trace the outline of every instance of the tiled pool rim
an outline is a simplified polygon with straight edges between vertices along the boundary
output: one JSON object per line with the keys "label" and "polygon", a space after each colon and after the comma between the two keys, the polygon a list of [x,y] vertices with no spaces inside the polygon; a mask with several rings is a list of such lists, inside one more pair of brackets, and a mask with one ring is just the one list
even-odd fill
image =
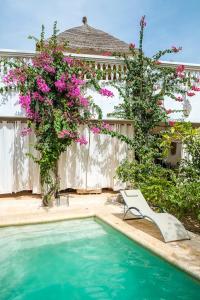
{"label": "tiled pool rim", "polygon": [[[132,227],[123,221],[119,219],[111,218],[111,215],[98,214],[86,213],[87,214],[82,214],[74,216],[67,216],[59,218],[44,220],[35,220],[33,221],[23,220],[16,222],[5,224],[0,224],[0,228],[15,226],[19,226],[30,225],[40,224],[53,223],[63,221],[79,219],[93,218],[97,223],[98,221],[103,222],[109,225],[116,230],[120,232],[136,243],[142,246],[171,264],[177,268],[185,272],[200,282],[200,274],[197,273],[190,269],[188,265],[181,262],[174,256],[174,251],[167,247],[167,244],[158,240],[139,230],[134,231]],[[149,236],[150,238],[150,242],[145,239]],[[158,243],[159,247],[155,247]]]}

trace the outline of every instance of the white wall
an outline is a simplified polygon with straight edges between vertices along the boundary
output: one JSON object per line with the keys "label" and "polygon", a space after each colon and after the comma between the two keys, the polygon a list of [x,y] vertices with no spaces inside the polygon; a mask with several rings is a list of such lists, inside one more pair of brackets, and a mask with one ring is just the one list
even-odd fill
{"label": "white wall", "polygon": [[[119,102],[119,95],[117,89],[111,86],[107,85],[106,88],[113,92],[114,96],[115,97],[106,97],[101,95],[96,91],[93,89],[88,89],[86,94],[91,96],[95,102],[95,103],[101,107],[103,114],[103,118],[107,118],[107,113],[112,112],[114,108],[114,106],[118,104]],[[5,95],[1,95],[0,93],[0,116],[24,116],[24,113],[21,108],[18,102],[18,93],[14,91]]]}
{"label": "white wall", "polygon": [[[118,93],[117,89],[107,83],[106,87],[114,93],[114,97],[106,97],[101,95],[93,89],[88,89],[86,94],[92,96],[93,100],[100,106],[103,112],[103,118],[107,118],[107,114],[113,111],[114,107],[120,103],[119,93]],[[18,102],[18,94],[14,91],[6,95],[0,95],[0,116],[23,116],[24,114]],[[190,121],[196,123],[200,123],[200,93],[196,92],[196,95],[192,97],[188,97],[189,105],[191,109],[189,117],[184,117],[184,121]],[[165,99],[165,107],[168,109],[183,109],[182,103],[172,100],[167,97]],[[170,115],[171,119],[181,119],[183,113],[174,113]]]}

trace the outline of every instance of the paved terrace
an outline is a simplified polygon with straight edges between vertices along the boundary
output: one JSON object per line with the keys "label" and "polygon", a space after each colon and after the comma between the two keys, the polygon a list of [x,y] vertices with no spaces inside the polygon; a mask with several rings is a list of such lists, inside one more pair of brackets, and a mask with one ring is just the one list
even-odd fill
{"label": "paved terrace", "polygon": [[123,206],[115,201],[116,199],[116,194],[107,192],[97,195],[79,195],[70,193],[69,202],[69,208],[61,202],[61,206],[57,207],[47,208],[41,207],[41,200],[39,196],[28,194],[15,197],[13,196],[5,197],[1,196],[0,201],[0,226],[16,225],[25,224],[46,222],[58,220],[89,217],[96,216],[128,236],[130,238],[151,250],[167,260],[185,270],[200,280],[200,236],[190,233],[191,240],[186,241],[172,242],[167,244],[163,242],[159,231],[151,222],[144,220],[126,221],[125,223],[122,219]]}

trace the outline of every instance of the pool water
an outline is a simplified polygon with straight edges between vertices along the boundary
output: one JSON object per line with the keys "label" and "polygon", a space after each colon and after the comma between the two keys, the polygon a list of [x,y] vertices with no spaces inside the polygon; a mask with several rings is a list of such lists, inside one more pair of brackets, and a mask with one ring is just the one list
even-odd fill
{"label": "pool water", "polygon": [[45,224],[0,228],[0,300],[7,300],[78,300],[93,299],[110,300],[115,299],[119,300],[162,299],[174,300],[179,299],[200,299],[200,284],[192,278],[126,237],[106,224],[90,219],[83,219]]}

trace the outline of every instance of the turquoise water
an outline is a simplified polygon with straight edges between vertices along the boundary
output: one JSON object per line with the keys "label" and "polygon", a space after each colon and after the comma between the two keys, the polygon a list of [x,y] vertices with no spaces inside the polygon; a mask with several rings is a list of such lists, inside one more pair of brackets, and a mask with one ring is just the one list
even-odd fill
{"label": "turquoise water", "polygon": [[0,300],[77,300],[94,299],[109,300],[114,299],[118,300],[163,299],[175,300],[180,299],[200,299],[200,284],[187,275],[132,241],[120,233],[106,225],[91,219],[84,219],[46,224],[1,228],[0,233]]}

